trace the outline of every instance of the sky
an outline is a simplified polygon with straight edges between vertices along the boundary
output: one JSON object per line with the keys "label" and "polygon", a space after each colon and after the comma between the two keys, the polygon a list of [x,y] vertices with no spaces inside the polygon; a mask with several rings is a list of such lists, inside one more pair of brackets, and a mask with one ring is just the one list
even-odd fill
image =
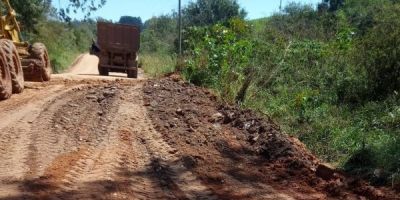
{"label": "sky", "polygon": [[[141,17],[143,21],[145,21],[153,16],[158,16],[164,14],[169,14],[173,10],[178,10],[178,0],[108,0],[105,6],[91,15],[95,18],[100,17],[114,21],[118,21],[120,17],[125,15],[130,16]],[[280,0],[238,0],[239,4],[248,12],[247,19],[256,19],[264,17],[269,16],[275,12],[279,11]],[[297,2],[307,4],[311,4],[315,5],[322,0],[282,0],[283,7],[291,2]],[[57,8],[66,8],[68,5],[68,0],[53,0],[53,5]],[[82,19],[83,14],[79,13],[70,16],[76,19]],[[191,0],[182,0],[182,6],[187,5]]]}

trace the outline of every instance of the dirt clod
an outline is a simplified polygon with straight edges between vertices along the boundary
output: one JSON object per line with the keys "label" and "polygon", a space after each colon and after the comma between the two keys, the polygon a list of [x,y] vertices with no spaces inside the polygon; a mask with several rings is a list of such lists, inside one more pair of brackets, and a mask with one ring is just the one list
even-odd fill
{"label": "dirt clod", "polygon": [[320,177],[325,180],[329,180],[333,179],[336,172],[336,170],[332,167],[326,164],[319,164],[316,170],[316,174],[319,178]]}

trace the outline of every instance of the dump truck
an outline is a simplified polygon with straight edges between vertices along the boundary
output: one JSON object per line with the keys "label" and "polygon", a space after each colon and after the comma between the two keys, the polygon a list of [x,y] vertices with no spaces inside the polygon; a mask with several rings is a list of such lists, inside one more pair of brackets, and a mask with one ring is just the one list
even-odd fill
{"label": "dump truck", "polygon": [[92,55],[96,55],[99,59],[98,69],[100,75],[104,76],[108,76],[110,72],[114,72],[127,73],[128,78],[137,78],[138,74],[138,53],[140,46],[140,31],[139,27],[132,25],[120,24],[105,22],[97,22],[97,42],[93,41],[92,48],[91,46],[90,52]]}
{"label": "dump truck", "polygon": [[11,6],[9,0],[2,0],[2,6],[5,6],[6,15],[1,15],[0,22],[0,100],[4,100],[10,98],[13,93],[21,93],[24,89],[24,81],[34,81],[41,82],[50,80],[52,69],[47,50],[44,44],[40,43],[29,44],[29,43],[22,40],[20,27],[16,17],[16,12]]}

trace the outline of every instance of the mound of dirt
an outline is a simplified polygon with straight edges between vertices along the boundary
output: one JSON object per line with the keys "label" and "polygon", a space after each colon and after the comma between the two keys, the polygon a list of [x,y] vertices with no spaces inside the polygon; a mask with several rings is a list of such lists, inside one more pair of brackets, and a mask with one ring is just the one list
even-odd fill
{"label": "mound of dirt", "polygon": [[[191,168],[202,181],[206,184],[222,199],[255,199],[265,197],[265,192],[269,190],[283,191],[296,199],[328,199],[333,197],[339,199],[396,199],[395,195],[385,190],[378,190],[359,180],[349,178],[334,169],[322,164],[298,139],[285,135],[273,121],[250,110],[244,110],[237,107],[219,103],[216,96],[209,90],[195,86],[181,80],[176,74],[165,79],[148,81],[143,88],[145,105],[156,129],[163,134],[164,139],[171,145],[177,146],[178,152],[171,152],[180,155],[187,168]],[[272,199],[280,199],[274,195]]]}

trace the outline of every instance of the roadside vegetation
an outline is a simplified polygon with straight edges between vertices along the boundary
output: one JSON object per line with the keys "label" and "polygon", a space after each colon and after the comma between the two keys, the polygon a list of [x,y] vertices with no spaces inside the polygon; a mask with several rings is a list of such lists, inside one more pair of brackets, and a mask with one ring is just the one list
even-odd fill
{"label": "roadside vegetation", "polygon": [[[360,175],[376,184],[388,184],[398,179],[400,171],[400,20],[400,2],[392,0],[373,1],[341,0],[337,1],[325,0],[316,6],[293,3],[288,4],[282,11],[266,18],[250,21],[245,19],[246,13],[235,1],[196,0],[184,9],[184,64],[180,63],[178,69],[187,80],[195,84],[211,88],[217,92],[222,100],[259,111],[273,118],[289,134],[299,137],[310,149],[324,160],[354,174]],[[164,55],[174,55],[176,40],[170,33],[177,29],[172,16],[166,21],[161,21],[165,15],[151,20],[162,23],[154,27],[145,26],[143,48],[152,53],[150,58],[160,58]],[[150,66],[167,67],[156,72],[168,72],[174,68],[166,64],[158,64]],[[163,58],[160,63],[176,61]]]}
{"label": "roadside vegetation", "polygon": [[140,58],[139,58],[145,72],[150,75],[155,77],[160,76],[167,73],[174,72],[176,63],[177,53],[175,45],[177,41],[177,18],[175,14],[171,15],[164,15],[156,17],[151,18],[144,23],[144,29],[141,35],[141,47]]}
{"label": "roadside vegetation", "polygon": [[92,39],[95,35],[95,21],[77,21],[66,23],[53,20],[55,21],[45,21],[39,22],[36,28],[37,32],[31,35],[30,40],[44,43],[48,49],[51,60],[52,65],[55,73],[60,73],[67,69],[78,55],[88,51],[91,44]]}

